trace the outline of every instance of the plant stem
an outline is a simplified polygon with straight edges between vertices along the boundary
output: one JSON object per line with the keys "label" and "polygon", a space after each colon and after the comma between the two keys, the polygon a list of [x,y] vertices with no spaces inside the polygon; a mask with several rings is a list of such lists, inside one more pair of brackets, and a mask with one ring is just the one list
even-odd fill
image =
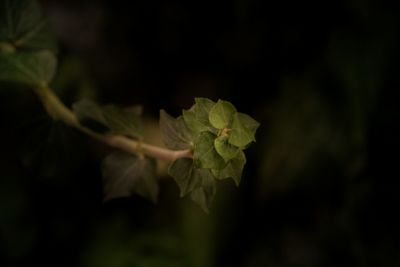
{"label": "plant stem", "polygon": [[55,120],[59,120],[65,123],[70,126],[77,127],[81,127],[79,122],[77,118],[73,112],[61,102],[61,101],[54,93],[54,92],[45,85],[35,88],[35,92],[38,96],[49,116]]}
{"label": "plant stem", "polygon": [[192,150],[172,150],[148,144],[141,141],[133,140],[125,136],[120,135],[102,134],[95,132],[79,123],[79,121],[71,109],[65,106],[54,92],[45,85],[43,85],[38,87],[34,90],[42,103],[49,116],[56,120],[62,121],[68,125],[74,127],[87,135],[112,147],[117,148],[126,152],[137,155],[146,155],[153,158],[168,161],[174,161],[180,158],[192,158]]}

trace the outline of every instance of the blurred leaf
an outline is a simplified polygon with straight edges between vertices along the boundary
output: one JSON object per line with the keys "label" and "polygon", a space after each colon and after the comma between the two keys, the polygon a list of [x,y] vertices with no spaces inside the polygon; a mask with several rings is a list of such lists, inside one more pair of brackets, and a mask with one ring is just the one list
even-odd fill
{"label": "blurred leaf", "polygon": [[97,132],[103,133],[108,131],[109,127],[106,119],[100,106],[96,103],[90,100],[86,99],[82,99],[71,106],[80,123],[84,126],[88,128]]}
{"label": "blurred leaf", "polygon": [[163,110],[160,110],[160,128],[164,144],[169,148],[174,150],[191,149],[192,147],[192,136],[184,121],[184,120],[181,116],[175,119]]}
{"label": "blurred leaf", "polygon": [[216,184],[215,179],[213,175],[210,170],[202,169],[202,180],[201,187],[191,192],[190,196],[192,200],[193,201],[197,204],[207,213],[209,212],[209,209],[212,202],[216,193]]}
{"label": "blurred leaf", "polygon": [[178,185],[180,189],[180,196],[182,197],[191,192],[195,189],[201,186],[201,178],[205,170],[196,168],[195,167],[192,159],[185,158],[179,159],[173,162],[169,167],[168,174],[172,176]]}
{"label": "blurred leaf", "polygon": [[197,134],[204,131],[210,131],[216,133],[216,129],[213,128],[209,121],[209,113],[211,109],[216,103],[206,98],[195,98],[195,104],[188,110],[183,110],[183,117],[188,128]]}
{"label": "blurred leaf", "polygon": [[231,124],[233,116],[236,112],[236,110],[234,106],[229,102],[221,100],[217,100],[219,101],[211,108],[209,115],[209,120],[212,125],[216,128],[219,129],[223,129],[229,125]]}
{"label": "blurred leaf", "polygon": [[260,124],[248,115],[241,113],[234,114],[229,137],[229,143],[236,146],[240,147],[244,147],[255,140],[255,134]]}
{"label": "blurred leaf", "polygon": [[17,48],[30,49],[39,49],[41,50],[46,49],[56,51],[56,44],[55,39],[51,33],[48,24],[43,15],[40,6],[36,0],[2,0],[0,6],[0,42],[7,43]]}
{"label": "blurred leaf", "polygon": [[216,150],[221,157],[227,162],[236,156],[239,151],[239,148],[228,143],[228,137],[224,136],[218,136],[214,141],[214,145]]}
{"label": "blurred leaf", "polygon": [[217,179],[219,179],[232,178],[237,186],[240,184],[241,179],[244,166],[246,163],[246,159],[245,154],[241,151],[240,151],[235,158],[231,159],[227,166],[223,169],[216,175]]}
{"label": "blurred leaf", "polygon": [[153,159],[137,157],[123,152],[114,152],[105,158],[102,164],[102,169],[104,185],[105,200],[121,197],[128,197],[134,192],[150,200],[155,203],[157,199],[159,188],[155,174],[155,162]]}
{"label": "blurred leaf", "polygon": [[0,80],[22,83],[35,86],[43,84],[48,84],[52,79],[54,75],[56,68],[57,61],[53,53],[49,51],[43,51],[39,52],[24,52],[13,54],[8,54],[0,55]]}
{"label": "blurred leaf", "polygon": [[141,118],[142,108],[139,106],[133,107],[127,110],[119,108],[113,105],[108,105],[102,109],[104,117],[112,133],[117,134],[124,135],[140,139],[144,138],[143,137],[143,127]]}
{"label": "blurred leaf", "polygon": [[195,165],[200,168],[216,169],[220,169],[224,168],[226,164],[224,160],[217,152],[214,146],[214,141],[216,137],[215,135],[209,132],[202,132],[196,140],[195,144],[194,155],[193,154]]}
{"label": "blurred leaf", "polygon": [[109,105],[102,107],[90,100],[83,99],[73,105],[73,110],[82,125],[100,133],[109,132],[115,134],[126,135],[135,138],[141,139],[143,135],[143,125],[140,117],[141,113],[141,107],[137,106],[129,109],[122,109],[113,105]]}

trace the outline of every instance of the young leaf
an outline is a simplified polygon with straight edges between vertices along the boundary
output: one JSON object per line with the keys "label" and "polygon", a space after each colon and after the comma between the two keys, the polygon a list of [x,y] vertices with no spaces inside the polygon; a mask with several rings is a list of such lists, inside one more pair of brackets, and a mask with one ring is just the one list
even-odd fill
{"label": "young leaf", "polygon": [[104,185],[105,201],[114,198],[123,197],[127,197],[131,195],[131,193],[135,193],[148,199],[155,203],[157,199],[159,188],[156,178],[155,169],[155,162],[153,159],[145,158],[141,158],[122,152],[114,152],[105,158],[102,164],[102,170]]}
{"label": "young leaf", "polygon": [[235,146],[240,147],[244,147],[255,140],[255,135],[256,131],[260,124],[248,115],[241,113],[236,113],[233,117],[233,121],[231,127],[231,131],[229,137],[229,143]]}
{"label": "young leaf", "polygon": [[56,59],[54,55],[49,51],[41,51],[39,52],[24,52],[13,54],[6,54],[0,55],[0,80],[22,83],[28,85],[35,86],[44,84],[48,84],[52,79],[54,75],[56,68]]}
{"label": "young leaf", "polygon": [[140,118],[141,112],[141,108],[139,107],[127,110],[111,105],[101,107],[96,103],[90,100],[83,99],[73,105],[73,110],[81,124],[97,132],[103,133],[107,132],[115,134],[126,135],[135,138],[141,139],[143,134],[143,126]]}
{"label": "young leaf", "polygon": [[209,208],[215,196],[216,192],[216,183],[213,175],[210,170],[203,169],[202,171],[203,171],[201,187],[191,192],[190,196],[192,200],[193,201],[197,204],[207,213],[209,212]]}
{"label": "young leaf", "polygon": [[214,146],[214,140],[216,137],[215,135],[209,132],[202,132],[196,140],[195,145],[193,158],[196,166],[200,168],[215,169],[220,169],[224,168],[226,164],[224,160],[217,152]]}
{"label": "young leaf", "polygon": [[100,106],[96,103],[90,100],[86,99],[82,99],[71,106],[80,123],[84,126],[92,130],[100,133],[104,133],[110,130],[106,119]]}
{"label": "young leaf", "polygon": [[169,148],[174,150],[189,149],[192,147],[192,136],[184,121],[184,120],[181,116],[175,119],[163,110],[160,110],[160,128],[164,144]]}
{"label": "young leaf", "polygon": [[209,120],[212,125],[216,128],[219,129],[223,129],[227,127],[227,126],[231,124],[233,116],[236,112],[236,110],[234,106],[229,102],[221,100],[217,100],[219,101],[211,108],[209,115]]}
{"label": "young leaf", "polygon": [[205,131],[209,131],[215,133],[217,132],[215,128],[210,124],[209,119],[209,113],[211,109],[216,103],[206,98],[195,98],[195,104],[188,110],[183,110],[183,117],[188,128],[196,134]]}
{"label": "young leaf", "polygon": [[239,148],[230,144],[228,141],[228,138],[224,136],[218,136],[214,141],[214,145],[216,150],[221,157],[227,162],[233,158],[238,154],[239,150]]}
{"label": "young leaf", "polygon": [[102,111],[107,124],[113,134],[117,134],[129,136],[134,138],[143,139],[143,127],[141,117],[141,108],[139,107],[132,108],[128,110],[122,109],[113,105],[110,105],[103,107]]}
{"label": "young leaf", "polygon": [[195,98],[195,103],[194,111],[196,112],[196,116],[199,121],[205,125],[210,125],[209,118],[209,114],[211,109],[215,104],[216,103],[211,100],[206,98]]}
{"label": "young leaf", "polygon": [[179,187],[180,191],[180,196],[182,197],[191,192],[195,189],[201,186],[201,178],[203,174],[203,169],[199,169],[195,168],[194,164],[192,159],[185,158],[179,159],[173,162],[169,167],[168,174],[172,176]]}
{"label": "young leaf", "polygon": [[243,113],[238,112],[237,116],[241,121],[245,128],[253,135],[255,135],[256,130],[257,130],[260,125],[261,124],[248,115]]}
{"label": "young leaf", "polygon": [[198,119],[196,116],[196,112],[194,110],[190,109],[191,110],[183,110],[183,115],[184,121],[187,126],[192,132],[196,134],[206,131],[208,131],[209,127],[208,125],[204,124],[200,121]]}
{"label": "young leaf", "polygon": [[0,43],[3,42],[18,48],[40,50],[49,50],[56,51],[56,44],[55,39],[50,30],[48,24],[43,15],[40,7],[37,1],[33,0],[2,0],[0,6]]}
{"label": "young leaf", "polygon": [[234,180],[236,185],[238,186],[241,180],[243,169],[246,162],[246,159],[244,154],[243,151],[240,151],[235,158],[231,159],[227,166],[223,169],[219,171],[220,172],[215,175],[218,179],[232,178]]}

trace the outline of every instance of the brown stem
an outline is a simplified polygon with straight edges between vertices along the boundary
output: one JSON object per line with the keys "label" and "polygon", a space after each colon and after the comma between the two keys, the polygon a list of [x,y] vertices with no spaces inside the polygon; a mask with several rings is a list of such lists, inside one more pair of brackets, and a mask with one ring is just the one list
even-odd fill
{"label": "brown stem", "polygon": [[129,153],[139,155],[143,154],[153,158],[168,161],[174,161],[180,158],[192,158],[192,150],[172,150],[152,145],[139,141],[133,140],[125,136],[119,135],[106,135],[97,133],[88,128],[81,125],[72,110],[65,106],[55,94],[46,86],[39,86],[35,91],[45,108],[48,114],[55,120],[59,120],[71,126],[76,128],[82,132],[112,147],[117,148]]}

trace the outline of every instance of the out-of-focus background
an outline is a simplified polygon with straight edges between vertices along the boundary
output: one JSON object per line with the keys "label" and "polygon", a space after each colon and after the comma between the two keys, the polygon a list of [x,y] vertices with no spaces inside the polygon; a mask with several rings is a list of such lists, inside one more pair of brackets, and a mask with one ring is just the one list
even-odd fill
{"label": "out-of-focus background", "polygon": [[273,1],[251,0],[218,1],[96,1],[47,0],[41,1],[59,42],[59,72],[52,86],[67,105],[86,96],[102,103],[113,103],[123,106],[143,104],[150,140],[154,139],[159,109],[165,109],[174,116],[192,105],[195,96],[229,100],[242,112],[249,114],[261,123],[256,142],[247,151],[248,162],[239,189],[230,180],[218,183],[217,195],[208,216],[187,198],[180,199],[177,185],[164,174],[160,174],[161,192],[158,205],[154,205],[138,196],[103,203],[100,163],[108,148],[65,126],[51,121],[30,91],[11,88],[0,90],[0,167],[0,266],[49,266],[116,267],[191,266],[195,267],[236,266],[312,267],[317,266],[400,266],[400,237],[398,213],[400,183],[398,178],[400,123],[397,93],[399,89],[399,7],[389,1]]}

